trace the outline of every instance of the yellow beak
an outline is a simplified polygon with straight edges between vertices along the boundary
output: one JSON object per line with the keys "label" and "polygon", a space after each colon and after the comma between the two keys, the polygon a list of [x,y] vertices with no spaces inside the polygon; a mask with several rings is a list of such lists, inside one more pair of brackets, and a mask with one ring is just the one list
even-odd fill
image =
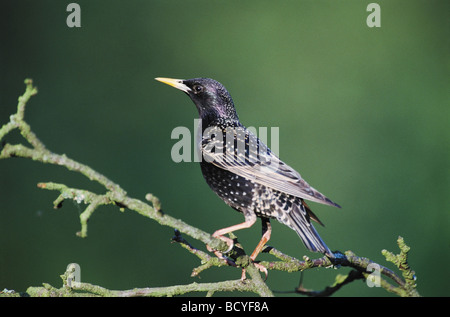
{"label": "yellow beak", "polygon": [[160,77],[158,77],[154,79],[156,80],[166,84],[183,91],[187,93],[190,91],[192,90],[182,82],[185,80],[181,79],[176,79]]}

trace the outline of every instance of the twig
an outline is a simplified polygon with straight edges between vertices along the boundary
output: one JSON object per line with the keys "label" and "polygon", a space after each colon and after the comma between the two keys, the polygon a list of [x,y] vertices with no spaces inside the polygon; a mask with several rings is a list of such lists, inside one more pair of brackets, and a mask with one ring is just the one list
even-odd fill
{"label": "twig", "polygon": [[317,291],[311,290],[304,288],[301,281],[300,284],[295,290],[295,292],[300,294],[305,295],[316,297],[321,297],[330,296],[341,288],[345,285],[350,283],[358,279],[364,279],[363,275],[360,271],[356,270],[351,270],[348,275],[344,275],[338,274],[336,277],[335,283],[331,286],[327,286],[323,291]]}

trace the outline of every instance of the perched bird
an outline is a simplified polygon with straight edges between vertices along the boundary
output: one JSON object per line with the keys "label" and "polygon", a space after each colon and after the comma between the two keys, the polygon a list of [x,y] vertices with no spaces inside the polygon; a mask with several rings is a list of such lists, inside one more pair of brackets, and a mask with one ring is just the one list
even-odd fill
{"label": "perched bird", "polygon": [[299,173],[279,159],[266,145],[240,123],[232,98],[223,85],[215,80],[207,78],[182,79],[160,78],[154,78],[159,81],[174,87],[186,93],[196,105],[202,124],[202,136],[199,140],[198,146],[201,151],[203,158],[200,163],[202,173],[208,185],[226,204],[244,214],[245,222],[218,230],[212,235],[227,242],[231,249],[233,245],[233,241],[223,235],[237,230],[251,227],[258,217],[262,219],[263,233],[262,238],[250,257],[253,262],[270,238],[271,232],[270,219],[274,218],[295,231],[309,250],[322,253],[329,257],[334,258],[333,254],[321,238],[311,223],[311,219],[322,224],[304,201],[307,200],[332,206],[340,207],[308,184]]}

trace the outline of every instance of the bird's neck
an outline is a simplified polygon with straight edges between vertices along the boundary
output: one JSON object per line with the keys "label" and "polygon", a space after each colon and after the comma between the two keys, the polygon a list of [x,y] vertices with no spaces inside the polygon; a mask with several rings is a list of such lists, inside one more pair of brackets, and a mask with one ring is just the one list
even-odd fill
{"label": "bird's neck", "polygon": [[227,117],[221,117],[215,116],[213,117],[203,116],[202,115],[201,120],[202,129],[201,127],[202,134],[207,128],[214,127],[218,127],[222,129],[225,129],[229,127],[241,127],[242,125],[239,121],[239,119]]}
{"label": "bird's neck", "polygon": [[202,121],[202,131],[208,127],[215,126],[219,126],[228,127],[230,126],[235,127],[241,125],[238,117],[234,109],[227,109],[222,111],[215,109],[209,109],[209,111],[200,111],[199,114]]}

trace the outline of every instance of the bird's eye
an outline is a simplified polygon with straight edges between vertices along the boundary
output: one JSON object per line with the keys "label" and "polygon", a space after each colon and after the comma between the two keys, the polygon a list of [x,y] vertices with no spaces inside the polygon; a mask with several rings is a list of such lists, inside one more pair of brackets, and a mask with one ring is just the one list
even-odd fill
{"label": "bird's eye", "polygon": [[204,87],[200,85],[194,85],[192,89],[196,95],[197,94],[200,93],[204,91]]}

